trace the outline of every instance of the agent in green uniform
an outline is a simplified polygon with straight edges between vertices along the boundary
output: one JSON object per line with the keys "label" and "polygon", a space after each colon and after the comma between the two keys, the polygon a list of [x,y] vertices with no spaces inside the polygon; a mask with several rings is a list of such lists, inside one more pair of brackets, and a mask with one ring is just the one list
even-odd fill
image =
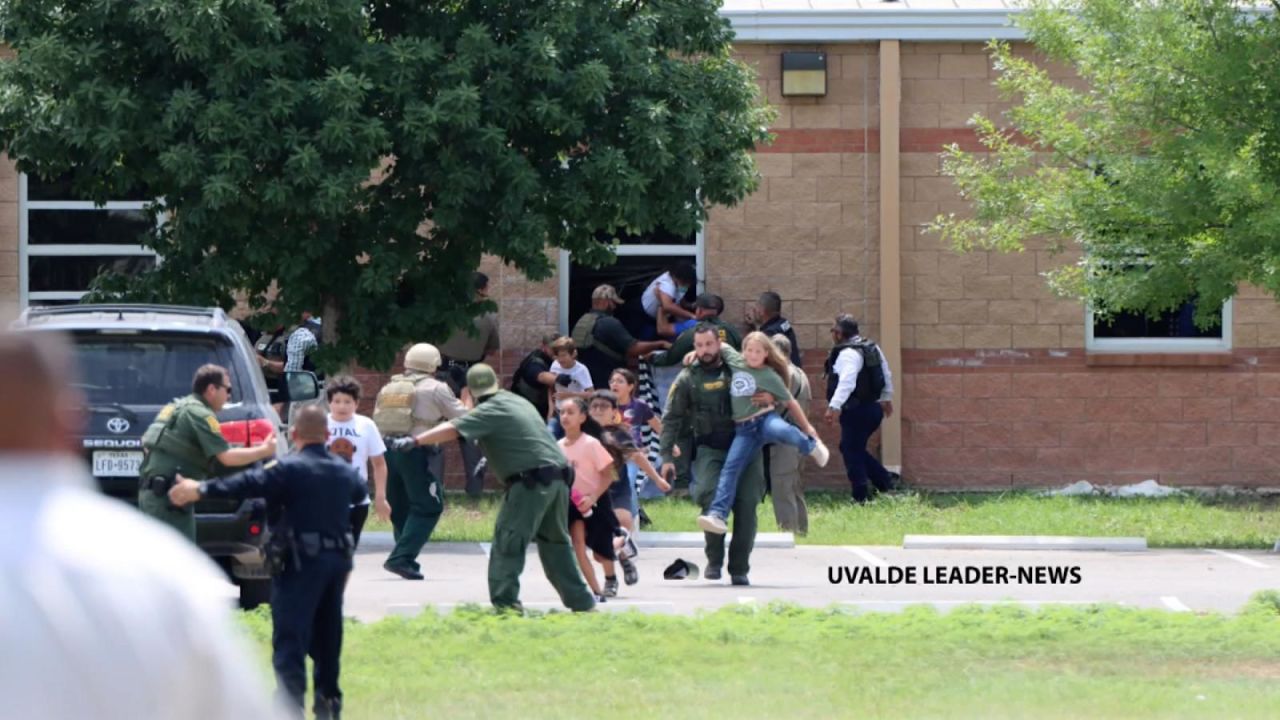
{"label": "agent in green uniform", "polygon": [[491,366],[481,363],[467,370],[467,386],[477,406],[466,414],[413,437],[396,439],[388,447],[404,452],[420,445],[436,445],[460,438],[478,442],[494,474],[501,479],[506,489],[503,504],[497,517],[488,570],[490,597],[494,607],[520,610],[519,577],[524,567],[526,548],[531,540],[536,542],[544,571],[565,606],[576,611],[592,610],[595,601],[582,577],[573,551],[567,525],[571,473],[566,458],[546,428],[545,421],[526,399],[499,388],[498,379]]}
{"label": "agent in green uniform", "polygon": [[225,368],[210,364],[197,369],[193,380],[192,393],[165,406],[145,433],[142,442],[146,455],[140,469],[138,507],[146,514],[170,525],[195,542],[194,510],[190,505],[179,509],[168,501],[168,492],[178,473],[195,480],[203,480],[215,474],[214,460],[226,468],[241,467],[276,456],[276,439],[273,433],[257,446],[232,449],[222,435],[216,415],[229,400],[232,390],[229,374]]}
{"label": "agent in green uniform", "polygon": [[[673,447],[691,437],[694,449],[692,497],[705,513],[710,505],[735,432],[730,392],[731,370],[722,360],[719,328],[713,323],[701,323],[692,330],[697,362],[683,370],[671,387],[661,435],[662,474],[670,479],[675,473]],[[749,585],[750,558],[757,530],[757,508],[763,498],[764,486],[763,462],[760,453],[756,452],[741,475],[732,510],[732,538],[729,546],[728,569],[733,585]],[[720,579],[725,557],[725,535],[704,532],[708,566],[704,575],[707,579]]]}

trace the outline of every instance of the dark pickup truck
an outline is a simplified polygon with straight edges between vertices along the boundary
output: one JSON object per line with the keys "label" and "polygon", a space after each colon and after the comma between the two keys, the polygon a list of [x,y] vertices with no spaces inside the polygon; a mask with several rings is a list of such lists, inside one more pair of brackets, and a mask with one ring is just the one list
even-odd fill
{"label": "dark pickup truck", "polygon": [[[85,399],[87,420],[82,440],[85,459],[103,493],[136,506],[142,435],[165,404],[190,393],[195,369],[210,362],[229,369],[233,391],[229,402],[217,415],[224,437],[234,446],[255,445],[273,431],[278,434],[280,454],[284,454],[288,435],[271,402],[283,400],[265,381],[253,348],[239,324],[219,308],[115,304],[111,305],[77,305],[27,309],[13,327],[23,331],[56,331],[66,333],[75,344],[79,388]],[[269,600],[269,578],[262,549],[267,535],[267,508],[264,500],[203,500],[195,507],[198,545],[226,570],[229,578],[239,587],[241,604],[248,609]],[[296,372],[286,385],[297,400],[313,399],[318,392],[314,375]]]}

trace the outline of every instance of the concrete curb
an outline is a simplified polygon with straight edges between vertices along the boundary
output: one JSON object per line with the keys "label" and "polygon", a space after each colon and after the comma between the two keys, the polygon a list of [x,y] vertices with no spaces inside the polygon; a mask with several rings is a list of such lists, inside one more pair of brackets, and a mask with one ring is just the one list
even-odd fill
{"label": "concrete curb", "polygon": [[[640,547],[653,548],[704,548],[704,537],[702,533],[690,532],[649,532],[641,531],[637,538],[637,543]],[[362,534],[360,540],[360,551],[390,551],[394,545],[392,533],[384,531],[370,531]],[[788,531],[779,533],[758,533],[755,543],[755,548],[776,548],[789,549],[795,547],[794,535]],[[463,546],[474,548],[478,543],[464,542],[454,542],[442,543],[430,542],[426,549],[442,546]]]}
{"label": "concrete curb", "polygon": [[1059,536],[983,536],[905,535],[902,549],[966,549],[989,550],[1077,550],[1100,551],[1144,551],[1148,549],[1146,539],[1142,537],[1081,537]]}

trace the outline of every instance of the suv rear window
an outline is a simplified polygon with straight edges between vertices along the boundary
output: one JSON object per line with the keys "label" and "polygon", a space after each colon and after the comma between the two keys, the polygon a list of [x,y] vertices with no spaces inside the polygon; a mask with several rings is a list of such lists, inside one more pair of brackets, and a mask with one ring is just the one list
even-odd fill
{"label": "suv rear window", "polygon": [[245,388],[233,359],[233,348],[227,339],[215,335],[165,334],[113,334],[92,332],[75,334],[76,356],[82,391],[90,405],[101,403],[115,403],[138,406],[161,406],[177,398],[190,394],[195,371],[204,364],[213,363],[227,368],[231,374],[232,394],[229,402],[240,402]]}

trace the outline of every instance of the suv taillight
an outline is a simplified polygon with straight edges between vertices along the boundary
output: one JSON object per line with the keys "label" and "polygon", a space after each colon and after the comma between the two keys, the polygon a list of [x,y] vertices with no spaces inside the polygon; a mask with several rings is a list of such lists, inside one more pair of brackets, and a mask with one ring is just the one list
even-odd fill
{"label": "suv taillight", "polygon": [[224,438],[230,445],[243,447],[255,445],[263,441],[274,429],[272,422],[266,419],[257,419],[253,420],[227,422],[221,424],[221,430]]}

